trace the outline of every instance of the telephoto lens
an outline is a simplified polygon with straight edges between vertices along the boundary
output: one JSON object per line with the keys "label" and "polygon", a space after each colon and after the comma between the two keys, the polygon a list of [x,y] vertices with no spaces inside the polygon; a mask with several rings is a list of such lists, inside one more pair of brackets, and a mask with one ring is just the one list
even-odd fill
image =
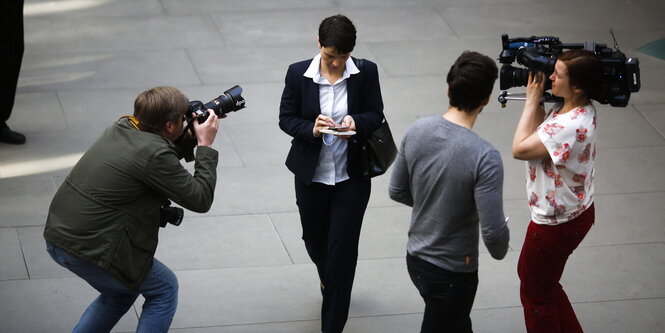
{"label": "telephoto lens", "polygon": [[205,104],[199,101],[191,101],[189,107],[186,117],[190,120],[192,112],[196,114],[199,123],[205,122],[209,115],[207,110],[212,109],[219,117],[230,112],[234,112],[245,108],[245,99],[241,96],[243,89],[238,85],[237,85],[227,90],[221,95]]}

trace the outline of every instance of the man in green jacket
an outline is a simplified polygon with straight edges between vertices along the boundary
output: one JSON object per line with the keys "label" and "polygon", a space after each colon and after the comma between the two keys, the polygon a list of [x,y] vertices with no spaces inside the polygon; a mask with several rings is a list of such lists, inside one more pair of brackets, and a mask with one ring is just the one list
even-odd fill
{"label": "man in green jacket", "polygon": [[211,147],[219,125],[218,118],[213,111],[204,123],[193,122],[198,143],[194,176],[179,163],[183,154],[173,142],[182,135],[184,118],[189,106],[187,97],[173,87],[156,87],[142,93],[135,99],[133,116],[122,117],[105,131],[76,164],[57,192],[51,204],[44,232],[48,252],[55,261],[85,280],[101,294],[85,311],[73,332],[109,332],[133,304],[139,294],[144,295],[145,301],[136,332],[167,332],[176,309],[178,284],[174,273],[154,257],[158,241],[161,208],[169,199],[187,209],[200,213],[207,212],[212,204],[216,180],[218,152]]}

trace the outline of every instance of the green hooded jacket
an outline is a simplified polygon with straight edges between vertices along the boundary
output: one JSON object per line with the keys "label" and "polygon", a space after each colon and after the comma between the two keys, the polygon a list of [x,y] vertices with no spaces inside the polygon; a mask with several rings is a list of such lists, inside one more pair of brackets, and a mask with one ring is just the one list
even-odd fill
{"label": "green hooded jacket", "polygon": [[176,147],[171,141],[157,134],[137,130],[127,119],[120,119],[105,131],[77,163],[58,190],[51,203],[43,235],[47,241],[75,256],[105,269],[132,290],[137,290],[151,268],[154,254],[156,250],[160,225],[160,208],[167,198],[190,211],[203,213],[209,210],[213,201],[216,179],[218,152],[210,147],[197,147],[194,175],[187,171],[180,162]]}

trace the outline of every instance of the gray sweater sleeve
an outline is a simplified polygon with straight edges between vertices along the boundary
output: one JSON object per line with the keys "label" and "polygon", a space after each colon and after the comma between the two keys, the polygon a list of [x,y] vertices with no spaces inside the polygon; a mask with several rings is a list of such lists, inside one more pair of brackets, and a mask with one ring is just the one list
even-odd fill
{"label": "gray sweater sleeve", "polygon": [[404,146],[406,140],[402,140],[396,159],[393,165],[391,177],[389,185],[389,197],[393,200],[411,207],[413,206],[413,197],[410,188],[410,180],[408,168],[404,155]]}
{"label": "gray sweater sleeve", "polygon": [[495,149],[486,154],[478,167],[477,180],[474,192],[474,195],[477,207],[482,238],[485,245],[493,258],[500,260],[506,255],[508,249],[509,237],[509,230],[504,217],[502,197],[503,181],[503,168],[500,155]]}

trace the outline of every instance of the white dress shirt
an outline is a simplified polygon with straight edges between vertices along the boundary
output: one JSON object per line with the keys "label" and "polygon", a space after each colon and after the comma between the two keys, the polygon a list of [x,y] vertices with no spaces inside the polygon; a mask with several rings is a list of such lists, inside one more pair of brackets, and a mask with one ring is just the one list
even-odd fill
{"label": "white dress shirt", "polygon": [[[343,119],[348,113],[347,86],[347,79],[353,74],[359,73],[359,71],[350,57],[345,64],[345,70],[341,78],[332,85],[325,77],[321,77],[320,68],[321,55],[317,54],[304,74],[304,76],[312,79],[319,87],[320,110],[321,114],[331,117],[337,124],[341,123]],[[321,150],[318,164],[313,177],[312,181],[328,185],[332,185],[349,179],[347,171],[347,152],[348,142],[332,135],[323,134],[322,139],[324,143]]]}

